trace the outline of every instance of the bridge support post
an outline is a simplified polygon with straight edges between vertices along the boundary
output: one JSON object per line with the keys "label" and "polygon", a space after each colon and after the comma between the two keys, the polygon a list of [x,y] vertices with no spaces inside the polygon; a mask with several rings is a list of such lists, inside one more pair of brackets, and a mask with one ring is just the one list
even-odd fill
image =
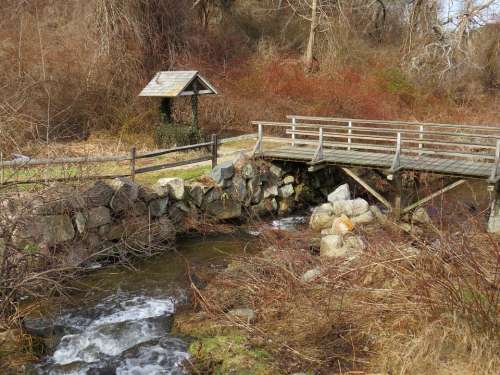
{"label": "bridge support post", "polygon": [[500,187],[498,183],[490,186],[488,188],[492,195],[490,213],[487,229],[489,233],[495,233],[500,234]]}
{"label": "bridge support post", "polygon": [[393,204],[393,214],[396,221],[400,220],[402,215],[402,177],[401,173],[394,173],[392,176],[392,184],[394,188],[395,194]]}

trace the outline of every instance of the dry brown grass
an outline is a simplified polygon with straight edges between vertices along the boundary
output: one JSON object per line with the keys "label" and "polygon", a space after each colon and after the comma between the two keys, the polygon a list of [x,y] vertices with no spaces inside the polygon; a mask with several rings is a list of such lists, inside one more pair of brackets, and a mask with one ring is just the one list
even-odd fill
{"label": "dry brown grass", "polygon": [[[494,374],[500,365],[500,344],[498,319],[500,250],[497,239],[481,233],[436,233],[425,241],[407,237],[393,227],[362,234],[369,246],[362,256],[350,262],[339,259],[323,260],[311,253],[307,236],[302,233],[285,237],[281,234],[266,235],[262,242],[263,252],[254,256],[246,256],[235,259],[227,270],[212,281],[208,289],[198,293],[200,303],[221,326],[232,325],[245,330],[253,344],[274,354],[282,373],[310,370],[319,374],[359,372],[364,373],[421,374]],[[228,309],[247,305],[258,313],[255,325],[248,325],[226,315]],[[316,266],[321,267],[321,276],[308,284],[300,280],[302,273]]]}

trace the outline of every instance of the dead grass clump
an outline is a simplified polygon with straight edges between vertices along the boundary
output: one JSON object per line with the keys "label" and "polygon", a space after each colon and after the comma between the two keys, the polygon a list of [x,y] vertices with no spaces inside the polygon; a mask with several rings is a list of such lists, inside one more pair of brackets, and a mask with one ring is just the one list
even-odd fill
{"label": "dead grass clump", "polygon": [[[493,374],[500,364],[500,347],[498,319],[499,307],[498,271],[500,264],[499,244],[487,235],[476,233],[441,233],[440,237],[429,241],[403,239],[379,233],[365,234],[369,247],[360,257],[350,262],[341,259],[325,260],[315,257],[305,245],[305,233],[292,235],[285,241],[268,236],[262,241],[263,252],[254,256],[238,257],[226,271],[215,278],[206,290],[198,293],[198,300],[214,321],[224,326],[231,325],[240,327],[254,344],[262,347],[276,359],[282,372],[311,370],[321,374],[352,371],[384,372],[407,374],[438,373],[470,373]],[[226,314],[231,309],[245,306],[257,312],[255,324],[248,324]],[[321,270],[320,277],[305,283],[301,277],[306,271],[316,267]]]}

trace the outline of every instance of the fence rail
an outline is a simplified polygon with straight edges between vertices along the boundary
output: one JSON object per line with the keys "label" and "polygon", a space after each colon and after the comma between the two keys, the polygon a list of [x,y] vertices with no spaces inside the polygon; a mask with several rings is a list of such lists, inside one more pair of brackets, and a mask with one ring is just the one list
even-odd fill
{"label": "fence rail", "polygon": [[[207,142],[159,150],[138,154],[134,146],[128,155],[108,156],[73,157],[46,159],[10,160],[8,161],[0,160],[0,186],[8,186],[22,184],[27,184],[81,180],[109,179],[119,177],[130,177],[134,180],[136,175],[161,170],[208,161],[212,161],[212,168],[217,165],[219,147],[222,142],[226,143],[228,139],[221,142],[216,134],[212,134],[211,141]],[[31,179],[15,181],[6,181],[5,176],[5,168],[11,168],[38,167],[42,166],[47,167],[59,165],[74,164],[92,164],[107,163],[110,162],[129,162],[129,169],[128,173],[107,174],[87,176],[74,176],[46,178]],[[138,168],[137,163],[138,160],[151,159],[169,154],[180,153],[195,150],[208,150],[207,154],[194,158]]]}

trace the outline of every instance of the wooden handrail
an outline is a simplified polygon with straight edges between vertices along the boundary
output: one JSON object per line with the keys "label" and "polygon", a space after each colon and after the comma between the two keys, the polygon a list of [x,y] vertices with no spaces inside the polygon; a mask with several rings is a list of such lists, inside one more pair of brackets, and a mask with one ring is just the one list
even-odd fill
{"label": "wooden handrail", "polygon": [[349,122],[361,124],[367,123],[370,124],[399,125],[421,126],[443,128],[467,129],[476,130],[495,131],[500,134],[500,129],[495,125],[487,126],[477,125],[469,125],[447,124],[426,122],[406,121],[377,120],[356,119],[348,118],[322,117],[306,116],[294,115],[290,115],[286,118],[298,120],[336,122],[348,123]]}
{"label": "wooden handrail", "polygon": [[[409,138],[402,141],[405,143],[428,144],[461,147],[483,148],[485,149],[496,150],[496,146],[493,146],[481,144],[460,142],[450,142],[434,140],[413,139]],[[360,135],[352,134],[350,135],[345,133],[341,134],[335,133],[324,133],[324,137],[331,138],[358,139],[363,139],[375,141],[395,141],[397,137],[392,137],[380,136]],[[299,131],[295,131],[287,130],[285,134],[291,134],[313,136],[317,136],[318,132]],[[401,132],[396,134],[402,134]]]}
{"label": "wooden handrail", "polygon": [[[476,159],[495,160],[495,156],[490,154],[474,153],[465,153],[457,151],[452,151],[440,149],[410,148],[404,148],[405,153],[430,155],[441,156],[460,157],[465,158]],[[341,148],[348,149],[349,145],[353,149],[379,151],[387,153],[394,152],[396,147],[390,147],[389,145],[385,145],[354,143],[349,144],[345,142],[339,142],[323,141],[323,147],[329,146],[335,148]],[[317,146],[318,142],[315,140],[296,139],[296,145],[302,145]],[[290,139],[273,137],[267,138],[265,136],[264,140],[276,143],[286,143]]]}

